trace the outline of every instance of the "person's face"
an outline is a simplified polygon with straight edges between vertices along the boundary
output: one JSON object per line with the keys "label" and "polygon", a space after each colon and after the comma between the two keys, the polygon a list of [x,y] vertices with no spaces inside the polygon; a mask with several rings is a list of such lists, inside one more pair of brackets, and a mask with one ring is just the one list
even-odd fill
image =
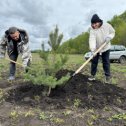
{"label": "person's face", "polygon": [[100,22],[97,22],[92,24],[91,25],[93,29],[98,29],[100,26],[101,25]]}
{"label": "person's face", "polygon": [[14,34],[10,34],[10,36],[13,40],[18,41],[19,40],[19,36],[20,34],[17,30]]}

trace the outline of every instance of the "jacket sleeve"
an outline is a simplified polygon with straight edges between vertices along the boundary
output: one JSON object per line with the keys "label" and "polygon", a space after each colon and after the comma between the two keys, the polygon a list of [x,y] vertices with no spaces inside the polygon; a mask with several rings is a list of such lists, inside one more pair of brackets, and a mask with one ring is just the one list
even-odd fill
{"label": "jacket sleeve", "polygon": [[106,37],[110,37],[108,38],[113,39],[115,35],[115,31],[113,27],[109,24],[108,23],[109,31],[109,35]]}
{"label": "jacket sleeve", "polygon": [[6,51],[7,41],[7,39],[4,35],[0,41],[0,54],[5,55]]}
{"label": "jacket sleeve", "polygon": [[26,67],[28,66],[28,63],[32,61],[32,57],[31,52],[29,48],[29,42],[24,44],[23,45],[22,56],[23,66]]}
{"label": "jacket sleeve", "polygon": [[89,48],[91,51],[95,51],[96,49],[96,36],[94,31],[92,30],[94,29],[90,29],[90,30],[89,34],[90,32],[89,37]]}

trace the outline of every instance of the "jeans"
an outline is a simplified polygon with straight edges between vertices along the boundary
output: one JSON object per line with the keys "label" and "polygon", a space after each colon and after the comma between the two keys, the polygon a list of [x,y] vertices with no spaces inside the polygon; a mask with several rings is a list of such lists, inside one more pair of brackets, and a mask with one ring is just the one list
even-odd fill
{"label": "jeans", "polygon": [[[110,71],[110,59],[109,61],[110,50],[106,50],[108,51],[102,53],[101,57],[102,57],[103,68],[104,70],[105,76],[111,76]],[[95,76],[97,71],[98,62],[100,54],[99,53],[92,59],[91,64],[91,75]]]}
{"label": "jeans", "polygon": [[[10,62],[10,71],[9,76],[14,76],[15,74],[16,68],[16,64],[12,62]],[[16,62],[18,57],[18,53],[12,53],[9,57],[10,59]]]}

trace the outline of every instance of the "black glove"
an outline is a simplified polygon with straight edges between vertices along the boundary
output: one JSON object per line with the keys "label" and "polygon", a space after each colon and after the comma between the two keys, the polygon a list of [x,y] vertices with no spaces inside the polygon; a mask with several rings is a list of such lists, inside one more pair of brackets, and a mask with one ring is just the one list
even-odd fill
{"label": "black glove", "polygon": [[25,64],[24,67],[24,71],[27,73],[29,69],[31,63],[29,59],[26,66]]}

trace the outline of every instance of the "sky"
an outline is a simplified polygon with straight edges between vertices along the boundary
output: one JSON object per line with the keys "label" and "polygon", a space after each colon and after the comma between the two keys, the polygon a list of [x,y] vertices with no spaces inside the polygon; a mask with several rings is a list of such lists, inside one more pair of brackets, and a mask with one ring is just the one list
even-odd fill
{"label": "sky", "polygon": [[41,47],[41,43],[44,42],[45,46],[47,49],[49,48],[47,43],[49,34],[52,30],[54,30],[55,26],[58,25],[60,34],[62,32],[64,36],[63,41],[65,41],[71,38],[73,38],[86,31],[90,26],[90,21],[93,14],[98,14],[101,19],[105,22],[109,20],[111,20],[114,15],[119,15],[125,11],[126,11],[126,0],[104,0],[106,1],[98,0],[47,0],[2,0],[0,3],[1,4],[0,11],[0,38],[3,36],[5,31],[10,27],[15,26],[19,28],[25,29],[28,32],[30,40],[30,46],[31,50],[40,49]]}

